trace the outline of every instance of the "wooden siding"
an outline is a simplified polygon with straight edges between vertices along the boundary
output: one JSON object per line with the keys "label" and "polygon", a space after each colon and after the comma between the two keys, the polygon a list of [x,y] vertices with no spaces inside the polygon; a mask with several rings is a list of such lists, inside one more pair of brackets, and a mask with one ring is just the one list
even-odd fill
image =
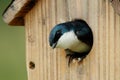
{"label": "wooden siding", "polygon": [[[109,1],[107,0],[39,0],[31,11],[29,11],[25,17],[26,38],[26,51],[27,55],[26,56],[28,76],[28,80],[120,80],[120,16],[117,15],[114,11]],[[80,18],[86,20],[88,24],[89,24],[93,32],[94,38],[94,44],[92,49],[89,55],[84,59],[82,63],[79,63],[76,61],[73,62],[69,68],[67,65],[67,59],[65,58],[65,54],[63,49],[54,49],[50,48],[48,41],[48,39],[50,31],[56,24],[74,19],[76,18]],[[32,61],[35,65],[35,69],[31,68],[29,63]]]}

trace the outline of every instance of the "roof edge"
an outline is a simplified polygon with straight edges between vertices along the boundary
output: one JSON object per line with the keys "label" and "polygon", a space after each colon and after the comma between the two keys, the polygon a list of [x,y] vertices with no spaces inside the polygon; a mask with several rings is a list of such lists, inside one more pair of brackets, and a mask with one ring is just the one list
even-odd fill
{"label": "roof edge", "polygon": [[26,14],[26,12],[27,14],[30,9],[31,11],[31,8],[35,5],[36,1],[37,0],[13,0],[10,4],[5,10],[3,14],[3,19],[7,24],[15,26],[24,26],[24,17]]}

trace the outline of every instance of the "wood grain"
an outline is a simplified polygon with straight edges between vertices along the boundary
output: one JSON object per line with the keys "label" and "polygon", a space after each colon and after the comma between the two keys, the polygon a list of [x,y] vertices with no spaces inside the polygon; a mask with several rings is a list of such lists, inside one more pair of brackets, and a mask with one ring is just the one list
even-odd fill
{"label": "wood grain", "polygon": [[116,13],[118,13],[120,16],[120,0],[112,0],[111,2],[114,9]]}
{"label": "wood grain", "polygon": [[23,26],[24,24],[24,17],[27,12],[35,5],[36,0],[13,0],[11,3],[6,9],[3,14],[3,19],[7,24],[12,25]]}
{"label": "wood grain", "polygon": [[[119,80],[120,78],[120,26],[120,16],[117,15],[114,11],[109,1],[110,0],[38,0],[38,1],[34,7],[28,12],[24,18],[25,18],[26,39],[26,60],[28,76],[28,80]],[[51,29],[57,24],[63,22],[75,19],[76,18],[80,18],[86,20],[87,22],[90,26],[93,32],[94,38],[94,44],[92,49],[88,56],[84,59],[82,63],[79,63],[76,61],[70,65],[70,67],[69,68],[67,64],[68,60],[65,57],[65,53],[63,49],[54,49],[50,48],[48,41],[49,34]],[[33,69],[29,68],[29,64],[31,61],[35,63],[35,68]]]}

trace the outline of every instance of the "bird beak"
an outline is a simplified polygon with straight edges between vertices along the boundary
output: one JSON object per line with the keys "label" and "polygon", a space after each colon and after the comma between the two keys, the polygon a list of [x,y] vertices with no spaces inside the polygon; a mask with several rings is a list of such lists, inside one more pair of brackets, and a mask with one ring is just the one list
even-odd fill
{"label": "bird beak", "polygon": [[52,46],[53,49],[56,47],[57,43],[54,43]]}

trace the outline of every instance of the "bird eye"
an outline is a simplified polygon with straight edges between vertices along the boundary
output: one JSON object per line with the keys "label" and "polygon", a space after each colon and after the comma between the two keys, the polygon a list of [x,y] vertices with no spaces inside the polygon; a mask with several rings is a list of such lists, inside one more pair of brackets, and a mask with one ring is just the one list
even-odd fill
{"label": "bird eye", "polygon": [[61,30],[59,30],[56,32],[56,36],[57,35],[61,34]]}
{"label": "bird eye", "polygon": [[61,30],[58,30],[55,35],[53,42],[54,43],[56,43],[61,36],[62,35]]}

